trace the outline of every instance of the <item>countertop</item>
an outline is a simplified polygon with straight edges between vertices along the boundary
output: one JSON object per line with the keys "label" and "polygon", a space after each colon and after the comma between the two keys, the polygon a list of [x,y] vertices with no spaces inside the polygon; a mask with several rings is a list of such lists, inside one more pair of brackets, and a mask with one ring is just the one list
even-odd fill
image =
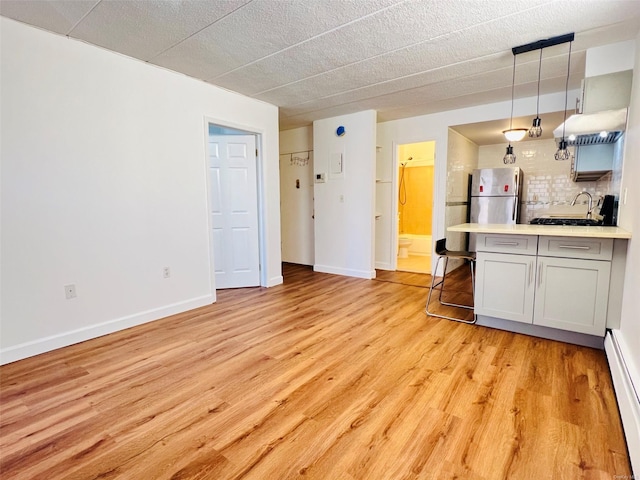
{"label": "countertop", "polygon": [[513,225],[465,223],[448,227],[447,230],[453,232],[462,232],[492,234],[526,235],[549,236],[579,237],[588,238],[598,238],[631,239],[631,233],[619,227],[605,226],[562,226],[517,224]]}

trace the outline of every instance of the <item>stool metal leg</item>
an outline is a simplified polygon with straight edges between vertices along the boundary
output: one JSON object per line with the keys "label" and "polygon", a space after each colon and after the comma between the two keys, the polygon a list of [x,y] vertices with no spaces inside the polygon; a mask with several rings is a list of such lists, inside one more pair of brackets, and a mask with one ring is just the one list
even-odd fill
{"label": "stool metal leg", "polygon": [[[427,315],[436,316],[429,312],[429,305],[431,300],[431,296],[434,288],[443,283],[443,280],[442,280],[436,284],[435,281],[436,277],[433,273],[432,275],[432,279],[426,305],[426,311]],[[438,256],[435,269],[435,272],[437,272],[440,261],[442,257]]]}
{"label": "stool metal leg", "polygon": [[[445,256],[443,275],[441,280],[435,283],[435,275],[432,275],[432,280],[425,311],[427,315],[468,324],[475,324],[477,321],[477,316],[474,312],[473,320],[464,320],[462,319],[433,313],[429,311],[429,306],[432,294],[434,288],[440,286],[440,291],[438,297],[438,302],[443,305],[473,310],[473,306],[451,303],[442,301],[442,296],[448,263],[448,257]],[[470,261],[472,288],[472,292],[475,293],[474,261]],[[443,256],[438,256],[436,264],[435,272],[437,272],[441,257]]]}

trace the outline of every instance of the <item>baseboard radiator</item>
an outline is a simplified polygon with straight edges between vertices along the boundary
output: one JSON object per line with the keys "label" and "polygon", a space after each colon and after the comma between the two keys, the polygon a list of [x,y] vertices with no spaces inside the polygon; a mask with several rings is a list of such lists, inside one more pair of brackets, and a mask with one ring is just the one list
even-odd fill
{"label": "baseboard radiator", "polygon": [[640,384],[636,378],[635,386],[633,376],[625,360],[624,351],[619,340],[620,332],[616,330],[607,331],[605,339],[605,349],[612,377],[630,457],[634,478],[640,478]]}

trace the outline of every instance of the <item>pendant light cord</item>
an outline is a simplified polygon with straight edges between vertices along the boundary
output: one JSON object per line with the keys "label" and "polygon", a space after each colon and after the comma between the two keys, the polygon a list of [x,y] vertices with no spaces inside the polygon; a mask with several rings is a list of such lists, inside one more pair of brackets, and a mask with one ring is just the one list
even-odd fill
{"label": "pendant light cord", "polygon": [[567,75],[565,89],[565,109],[564,113],[563,132],[563,141],[565,138],[565,128],[567,115],[568,95],[568,90],[570,70],[570,62],[572,46],[572,42],[569,42],[569,49],[567,67]]}
{"label": "pendant light cord", "polygon": [[512,101],[511,108],[510,123],[509,130],[512,130],[512,124],[514,105],[514,97],[515,79],[516,57],[515,53],[513,56],[513,67],[512,86],[511,99]]}
{"label": "pendant light cord", "polygon": [[539,68],[538,76],[537,95],[537,105],[536,116],[539,117],[539,109],[540,89],[541,69],[542,53],[543,49],[541,47],[540,51]]}

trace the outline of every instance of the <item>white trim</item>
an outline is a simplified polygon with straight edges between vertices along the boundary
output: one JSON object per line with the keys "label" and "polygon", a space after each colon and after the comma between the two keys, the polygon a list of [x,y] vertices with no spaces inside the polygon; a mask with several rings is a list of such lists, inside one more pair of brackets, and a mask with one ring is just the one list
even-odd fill
{"label": "white trim", "polygon": [[266,284],[266,287],[271,287],[283,284],[284,280],[282,275],[274,277],[270,278]]}
{"label": "white trim", "polygon": [[633,473],[632,478],[638,478],[640,474],[640,405],[639,392],[634,386],[632,375],[625,360],[624,342],[620,342],[618,330],[610,330],[605,337],[605,350],[610,369],[622,422],[632,469]]}
{"label": "white trim", "polygon": [[391,214],[392,218],[392,228],[390,229],[391,239],[390,265],[392,266],[391,270],[397,270],[398,240],[399,235],[398,220],[398,206],[399,184],[398,171],[400,167],[398,151],[400,146],[418,143],[434,143],[434,158],[432,162],[424,160],[416,160],[414,166],[434,166],[433,189],[432,220],[432,252],[424,255],[431,255],[432,257],[429,273],[433,272],[434,268],[434,263],[437,256],[433,254],[433,234],[436,230],[437,218],[436,212],[438,203],[436,196],[438,189],[437,182],[436,149],[439,141],[432,137],[420,140],[405,141],[401,143],[392,140],[392,210]]}
{"label": "white trim", "polygon": [[382,262],[379,261],[375,262],[375,268],[381,270],[383,270],[394,271],[395,269],[393,265],[387,262]]}
{"label": "white trim", "polygon": [[[215,301],[216,295],[215,290],[215,271],[211,254],[213,247],[213,241],[210,210],[210,183],[208,171],[209,153],[209,125],[239,130],[245,134],[254,136],[257,151],[256,160],[256,175],[258,206],[258,239],[260,274],[260,286],[265,287],[274,286],[284,282],[273,283],[274,279],[267,279],[267,264],[268,258],[266,240],[266,200],[264,162],[263,130],[253,126],[243,125],[208,116],[204,116],[205,130],[205,157],[204,161],[207,196],[206,200],[207,208],[207,222],[209,245],[209,256],[211,291]],[[223,133],[217,135],[229,135]]]}
{"label": "white trim", "polygon": [[202,296],[134,314],[62,333],[30,341],[0,350],[0,365],[6,364],[53,350],[85,341],[146,323],[213,303],[214,299],[211,294]]}
{"label": "white trim", "polygon": [[391,249],[390,254],[390,264],[393,271],[397,270],[398,242],[399,231],[398,224],[398,207],[399,185],[398,172],[399,168],[398,163],[398,152],[400,144],[394,141],[393,140],[392,145],[393,152],[392,155],[392,200],[391,223],[390,233],[391,237],[390,246]]}
{"label": "white trim", "polygon": [[350,269],[338,268],[330,266],[320,265],[316,264],[312,269],[316,272],[326,273],[340,275],[354,277],[366,279],[372,279],[376,278],[376,274],[375,269],[371,271],[367,271]]}

